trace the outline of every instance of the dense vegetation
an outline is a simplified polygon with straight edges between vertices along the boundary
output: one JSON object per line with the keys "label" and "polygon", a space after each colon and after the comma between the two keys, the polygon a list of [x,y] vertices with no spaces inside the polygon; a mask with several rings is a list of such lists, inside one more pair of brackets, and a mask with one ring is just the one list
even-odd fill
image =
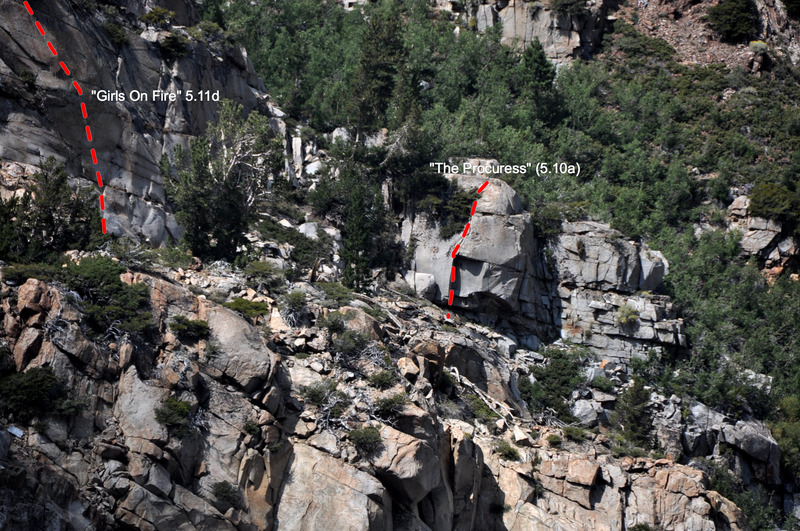
{"label": "dense vegetation", "polygon": [[[717,65],[690,67],[677,62],[674,50],[663,41],[646,37],[620,20],[613,25],[597,58],[555,72],[537,42],[522,52],[500,45],[497,27],[479,35],[467,23],[457,37],[446,14],[433,12],[424,1],[375,3],[350,12],[309,0],[282,0],[265,9],[246,1],[206,2],[206,15],[246,45],[271,94],[288,110],[321,134],[345,125],[361,136],[386,126],[390,141],[382,148],[339,146],[333,160],[342,162],[339,180],[324,181],[310,199],[317,213],[339,223],[344,230],[349,285],[359,287],[369,267],[390,265],[400,251],[384,245],[380,235],[393,214],[383,210],[377,196],[380,183],[391,177],[394,208],[417,207],[435,209],[446,192],[426,163],[467,156],[493,157],[504,163],[568,162],[581,164],[581,176],[553,173],[543,179],[510,175],[507,180],[521,193],[544,235],[555,231],[562,216],[586,215],[606,220],[629,237],[647,239],[665,252],[672,265],[666,288],[685,316],[693,355],[669,354],[640,368],[645,381],[732,412],[750,411],[783,427],[776,432],[788,450],[785,464],[797,474],[797,438],[781,400],[796,398],[800,384],[797,337],[800,287],[784,273],[773,286],[759,274],[758,265],[742,258],[736,233],[694,235],[693,224],[700,221],[722,229],[731,185],[752,185],[752,212],[781,222],[788,234],[796,230],[800,216],[798,192],[800,129],[800,72],[768,50],[771,72],[758,78],[739,68]],[[756,29],[751,0],[726,0],[708,12],[707,22],[727,41],[749,39]],[[560,388],[549,392],[535,385],[522,391],[535,407],[564,408]],[[743,371],[743,366],[774,378],[768,391]],[[571,10],[573,2],[554,2],[559,10]]]}

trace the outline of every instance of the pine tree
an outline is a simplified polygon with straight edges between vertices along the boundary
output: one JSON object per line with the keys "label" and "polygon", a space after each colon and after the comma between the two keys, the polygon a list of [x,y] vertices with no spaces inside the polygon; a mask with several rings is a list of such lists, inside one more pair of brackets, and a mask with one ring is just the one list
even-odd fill
{"label": "pine tree", "polygon": [[624,439],[634,445],[645,448],[651,446],[650,433],[652,427],[653,417],[650,405],[650,391],[646,389],[643,379],[637,377],[633,386],[622,393],[616,403],[614,412],[610,419],[613,426],[620,430]]}

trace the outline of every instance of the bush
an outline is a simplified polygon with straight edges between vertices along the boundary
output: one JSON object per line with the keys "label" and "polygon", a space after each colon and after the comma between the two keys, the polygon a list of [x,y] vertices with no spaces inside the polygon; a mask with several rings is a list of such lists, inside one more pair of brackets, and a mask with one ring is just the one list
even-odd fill
{"label": "bush", "polygon": [[548,408],[553,409],[563,421],[574,421],[566,401],[572,392],[582,381],[579,359],[576,354],[555,348],[549,348],[544,351],[544,356],[548,358],[547,366],[531,366],[531,373],[537,381],[531,383],[527,378],[523,378],[519,381],[518,385],[522,398],[526,401],[531,412],[535,412]]}
{"label": "bush", "polygon": [[771,183],[760,183],[755,186],[750,194],[749,215],[780,221],[787,224],[790,228],[795,229],[800,218],[800,195],[779,185]]}
{"label": "bush", "polygon": [[340,307],[351,302],[354,298],[353,291],[338,282],[319,282],[314,285],[323,290],[325,294],[326,299],[333,301],[336,305],[336,307]]}
{"label": "bush", "polygon": [[83,299],[81,310],[86,314],[89,326],[97,333],[107,333],[110,328],[116,327],[125,332],[137,333],[142,332],[152,325],[152,314],[146,310],[149,304],[149,294],[147,286],[143,283],[129,285],[122,282],[120,276],[127,268],[106,257],[85,258],[78,264],[70,263],[63,274],[64,280],[68,287],[76,291]]}
{"label": "bush", "polygon": [[283,291],[285,277],[283,272],[269,262],[261,261],[255,261],[247,264],[244,271],[253,287],[260,290],[264,286],[271,292],[278,292]]}
{"label": "bush", "polygon": [[194,431],[191,421],[192,405],[189,403],[170,396],[155,410],[155,417],[158,422],[167,428],[170,434],[182,438],[191,435]]}
{"label": "bush", "polygon": [[587,12],[585,0],[550,0],[549,5],[550,9],[557,12],[574,15],[579,15]]}
{"label": "bush", "polygon": [[256,302],[241,298],[237,298],[230,302],[224,303],[223,306],[239,313],[245,317],[251,319],[267,314],[271,309],[269,304],[265,302]]}
{"label": "bush", "polygon": [[495,445],[495,451],[502,457],[507,460],[512,461],[518,461],[520,457],[519,451],[515,448],[506,440],[503,439],[498,441]]}
{"label": "bush", "polygon": [[646,389],[642,378],[637,378],[633,386],[624,391],[617,400],[614,411],[610,416],[610,423],[616,429],[621,430],[622,438],[629,443],[640,447],[647,448],[651,446],[650,433],[652,426],[652,412],[650,406],[650,391]]}
{"label": "bush", "polygon": [[408,402],[408,395],[403,392],[386,397],[380,398],[375,402],[375,410],[377,415],[383,418],[386,418],[394,416],[402,412],[403,408]]}
{"label": "bush", "polygon": [[463,398],[473,416],[483,423],[487,423],[500,417],[493,411],[478,395],[471,393],[467,393]]}
{"label": "bush", "polygon": [[64,398],[65,393],[54,373],[50,367],[36,367],[25,372],[8,375],[0,379],[0,409],[6,415],[12,413],[17,421],[25,422],[34,417],[52,412],[57,402]]}
{"label": "bush", "polygon": [[618,326],[623,326],[630,325],[638,321],[639,316],[639,312],[635,308],[630,305],[626,303],[618,308],[615,314],[615,321]]}
{"label": "bush", "polygon": [[369,376],[368,381],[374,387],[380,390],[385,390],[393,386],[397,380],[397,376],[393,371],[384,369]]}
{"label": "bush", "polygon": [[611,380],[604,376],[597,376],[590,384],[590,386],[604,392],[609,393],[613,391],[615,387],[614,383]]}
{"label": "bush", "polygon": [[251,420],[247,420],[243,425],[242,430],[246,433],[254,437],[261,433],[260,428],[256,422]]}
{"label": "bush", "polygon": [[316,406],[322,406],[326,404],[329,398],[335,391],[337,386],[337,385],[337,381],[328,379],[301,388],[301,395],[305,401]]}
{"label": "bush", "polygon": [[306,294],[301,291],[292,291],[285,296],[283,300],[284,308],[293,314],[300,314],[306,307]]}
{"label": "bush", "polygon": [[155,7],[140,18],[144,23],[161,27],[168,25],[172,22],[175,16],[175,12],[166,9],[162,7]]}
{"label": "bush", "polygon": [[331,312],[317,320],[317,326],[325,329],[332,334],[342,334],[346,329],[346,316],[338,312]]}
{"label": "bush", "polygon": [[227,481],[213,483],[212,490],[213,495],[218,499],[226,502],[235,507],[240,507],[242,504],[242,497],[240,491]]}
{"label": "bush", "polygon": [[168,61],[173,61],[184,57],[189,54],[190,43],[187,37],[176,31],[173,31],[161,41],[159,43],[164,58]]}
{"label": "bush", "polygon": [[19,75],[21,81],[30,89],[35,88],[36,76],[32,71],[27,70],[23,70]]}
{"label": "bush", "polygon": [[561,446],[563,441],[561,437],[559,435],[552,433],[554,434],[549,434],[546,439],[548,445],[552,447],[556,447],[556,448]]}
{"label": "bush", "polygon": [[291,255],[292,260],[298,264],[301,268],[310,269],[314,264],[318,257],[325,255],[327,251],[320,240],[314,240],[306,236],[294,228],[285,227],[279,223],[271,219],[266,219],[257,227],[263,239],[274,241],[278,243],[288,243],[292,246]]}
{"label": "bush", "polygon": [[755,4],[752,0],[723,0],[717,5],[709,8],[706,19],[715,31],[722,35],[723,40],[734,42],[741,42],[746,41],[757,32],[758,14]]}
{"label": "bush", "polygon": [[108,21],[101,26],[108,36],[112,44],[116,48],[118,48],[129,43],[128,37],[122,25],[112,21]]}
{"label": "bush", "polygon": [[575,441],[581,441],[585,440],[586,432],[585,430],[579,427],[575,426],[565,426],[562,431],[568,440]]}
{"label": "bush", "polygon": [[170,327],[175,334],[182,340],[193,342],[198,340],[207,338],[210,333],[210,328],[207,322],[202,320],[192,320],[180,315],[173,318]]}
{"label": "bush", "polygon": [[377,450],[381,446],[382,440],[379,429],[372,427],[367,427],[365,428],[355,429],[350,431],[348,435],[349,438],[359,452],[366,454],[370,454]]}
{"label": "bush", "polygon": [[351,359],[359,356],[367,347],[370,341],[369,337],[365,333],[349,330],[347,330],[337,336],[333,343],[333,348],[336,353],[346,359]]}

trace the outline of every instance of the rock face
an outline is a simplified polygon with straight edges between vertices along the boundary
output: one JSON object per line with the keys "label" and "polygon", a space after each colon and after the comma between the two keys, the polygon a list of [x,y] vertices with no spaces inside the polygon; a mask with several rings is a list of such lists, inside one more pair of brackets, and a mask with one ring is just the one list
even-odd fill
{"label": "rock face", "polygon": [[[669,529],[713,531],[719,529],[746,530],[740,510],[735,505],[715,492],[707,490],[708,480],[701,471],[662,460],[624,458],[618,460],[605,455],[594,458],[540,451],[542,461],[537,472],[529,463],[510,463],[494,458],[487,461],[496,484],[505,495],[502,503],[513,509],[502,513],[502,528],[483,513],[485,529],[507,529],[512,531],[534,529],[623,530],[642,523],[656,529]],[[493,504],[491,491],[482,496],[485,504]],[[535,483],[541,487],[540,495],[535,492]]]}
{"label": "rock face", "polygon": [[[682,323],[668,298],[649,293],[658,288],[670,267],[661,253],[641,244],[626,241],[620,233],[601,223],[586,221],[563,224],[561,234],[550,241],[536,237],[530,214],[523,210],[519,197],[506,183],[498,179],[489,179],[489,184],[478,200],[468,236],[462,240],[460,233],[447,240],[440,238],[438,223],[424,213],[404,220],[402,231],[405,242],[414,241],[415,255],[405,278],[418,294],[439,302],[446,301],[451,286],[449,273],[451,263],[456,269],[453,306],[482,315],[483,322],[492,322],[501,329],[527,330],[543,339],[560,336],[573,342],[587,345],[604,358],[616,361],[627,361],[633,356],[644,356],[649,350],[686,346]],[[472,191],[477,189],[486,179],[470,175],[450,175],[461,188]],[[454,261],[450,254],[458,242],[461,247]]]}
{"label": "rock face", "polygon": [[573,14],[551,10],[547,3],[519,0],[510,2],[493,0],[487,2],[467,4],[445,0],[437,0],[436,5],[441,9],[463,15],[479,32],[502,23],[502,43],[509,45],[516,44],[526,46],[538,39],[542,44],[549,59],[559,65],[577,57],[590,55],[600,42],[608,10],[607,2],[603,0],[589,0],[581,12]]}
{"label": "rock face", "polygon": [[[243,49],[222,46],[217,43],[192,40],[187,56],[168,62],[161,51],[161,45],[169,32],[147,28],[138,18],[157,3],[143,0],[129,0],[114,23],[122,22],[129,43],[115,48],[102,26],[111,17],[93,8],[73,8],[62,2],[45,2],[35,6],[37,18],[72,73],[68,80],[50,53],[21,2],[1,0],[0,9],[0,47],[4,52],[0,67],[3,86],[0,95],[0,162],[16,171],[0,171],[6,196],[21,183],[15,175],[30,173],[50,155],[63,162],[79,187],[94,184],[96,168],[102,171],[109,233],[138,236],[156,246],[181,236],[181,230],[166,207],[159,164],[161,157],[203,130],[216,115],[217,102],[152,101],[152,92],[158,89],[169,92],[185,90],[219,92],[219,98],[240,102],[247,110],[258,109],[272,117],[271,122],[277,134],[285,134],[285,125],[271,110],[264,89]],[[149,101],[100,102],[91,92],[96,91],[141,91],[149,96]],[[192,3],[177,0],[165,3],[175,12],[178,23],[190,25],[198,22]],[[79,126],[81,100],[86,103],[99,165],[92,164],[83,126]],[[80,82],[85,94],[81,99],[71,85],[72,79]],[[24,79],[35,76],[35,85],[27,86]]]}
{"label": "rock face", "polygon": [[[613,459],[599,452],[602,442],[569,453],[545,450],[520,399],[509,355],[521,356],[515,339],[474,323],[455,331],[441,331],[440,310],[399,300],[363,297],[388,316],[380,325],[360,313],[354,300],[347,327],[373,333],[369,349],[351,365],[334,363],[329,347],[337,342],[312,325],[266,330],[188,290],[205,274],[210,289],[218,273],[123,273],[123,282],[147,284],[155,329],[148,338],[91,341],[82,334],[80,309],[56,287],[32,279],[18,288],[2,287],[2,344],[25,352],[25,369],[48,366],[85,406],[74,415],[45,415],[17,427],[0,418],[0,525],[23,531],[72,528],[88,530],[133,529],[151,531],[266,531],[276,529],[491,531],[545,528],[622,530],[638,523],[677,529],[741,529],[742,518],[735,506],[708,489],[704,473],[666,461]],[[717,420],[697,427],[709,445],[727,443],[751,463],[768,455],[752,474],[772,478],[781,456],[763,426]],[[498,415],[480,423],[441,393],[446,386],[459,386]],[[208,321],[208,338],[182,342],[169,327],[176,316]],[[379,439],[370,449],[356,445],[352,429],[374,427]],[[323,297],[305,283],[309,313],[322,315]],[[510,461],[496,452],[500,438],[514,442],[520,461]],[[379,387],[370,377],[395,366],[403,369]],[[513,196],[496,194],[485,213],[503,201],[513,205]],[[384,404],[399,396],[402,400],[388,412]],[[326,396],[314,398],[309,388],[326,390]],[[41,333],[39,346],[27,339],[31,333]],[[171,408],[178,400],[190,413]]]}

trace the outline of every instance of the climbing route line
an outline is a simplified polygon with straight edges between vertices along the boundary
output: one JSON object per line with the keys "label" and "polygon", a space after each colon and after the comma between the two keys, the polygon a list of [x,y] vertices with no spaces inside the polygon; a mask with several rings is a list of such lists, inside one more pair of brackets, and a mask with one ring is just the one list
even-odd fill
{"label": "climbing route line", "polygon": [[[105,204],[103,192],[103,185],[102,176],[100,171],[96,171],[97,184],[100,188],[100,194],[99,199],[102,222],[102,233],[107,233],[106,220],[104,216]],[[90,125],[88,123],[88,115],[85,103],[81,101],[80,105],[81,115],[84,121],[86,138],[89,143],[93,142],[93,137]],[[55,58],[59,55],[52,41],[47,39],[46,31],[39,21],[35,21],[35,25],[39,33],[45,39],[47,47]],[[59,65],[68,78],[73,74],[64,61],[59,61]],[[83,91],[80,85],[77,81],[73,81],[72,85],[79,96],[83,97]],[[98,166],[98,159],[95,149],[91,147],[90,152],[93,164]],[[24,1],[23,4],[29,15],[34,16],[34,12],[28,1]]]}
{"label": "climbing route line", "polygon": [[[454,291],[453,286],[456,279],[456,274],[455,259],[460,249],[462,244],[469,233],[472,219],[476,212],[478,200],[476,198],[472,204],[469,221],[466,224],[459,241],[455,246],[451,254],[452,263],[451,264],[450,285],[448,300],[448,306],[452,306],[454,295]],[[489,184],[488,179],[477,189],[477,193],[480,194],[484,191]],[[445,315],[447,319],[451,319],[451,315],[449,312]]]}

